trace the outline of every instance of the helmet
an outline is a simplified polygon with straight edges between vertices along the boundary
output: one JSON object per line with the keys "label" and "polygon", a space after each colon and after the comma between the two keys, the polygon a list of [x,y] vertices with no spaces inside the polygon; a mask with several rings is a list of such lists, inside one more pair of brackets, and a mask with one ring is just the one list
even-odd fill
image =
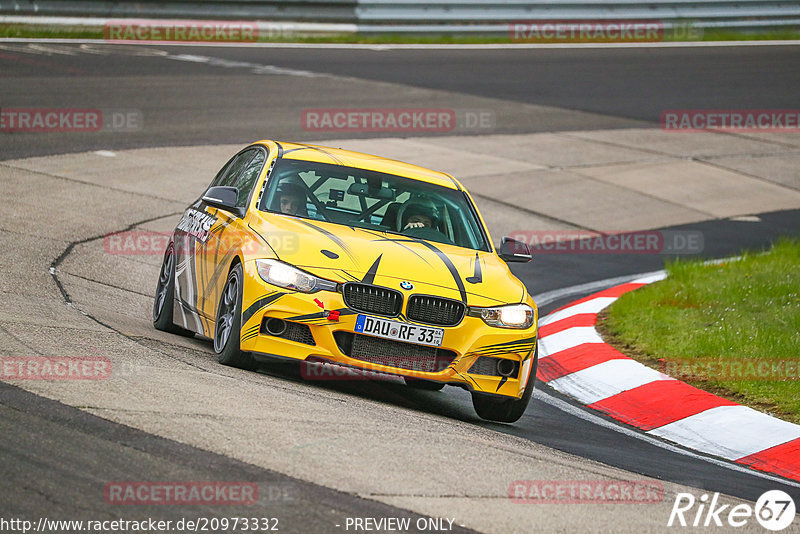
{"label": "helmet", "polygon": [[278,186],[277,192],[279,196],[288,195],[303,198],[305,198],[306,188],[302,182],[297,179],[289,178],[281,181]]}
{"label": "helmet", "polygon": [[401,227],[405,226],[410,218],[415,215],[421,215],[430,219],[434,227],[436,227],[439,221],[439,211],[435,204],[429,200],[425,199],[414,199],[405,204],[402,216],[402,223]]}

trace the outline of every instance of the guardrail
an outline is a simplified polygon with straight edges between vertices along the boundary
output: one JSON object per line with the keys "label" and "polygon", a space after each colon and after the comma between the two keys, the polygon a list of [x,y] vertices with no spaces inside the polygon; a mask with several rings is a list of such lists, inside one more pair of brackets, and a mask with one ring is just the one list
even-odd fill
{"label": "guardrail", "polygon": [[0,1],[0,15],[20,15],[125,18],[164,18],[250,20],[254,19],[284,21],[345,22],[352,23],[356,22],[356,8],[357,0],[170,0],[166,1],[154,0],[120,0],[116,1],[100,0],[24,0]]}
{"label": "guardrail", "polygon": [[510,23],[520,21],[611,21],[656,20],[667,26],[690,22],[698,28],[747,28],[800,26],[800,0],[498,0],[165,0],[24,0],[0,1],[0,15],[73,16],[85,17],[231,19],[340,23],[356,24],[356,31],[372,33],[507,33]]}
{"label": "guardrail", "polygon": [[800,17],[800,3],[796,0],[629,0],[566,0],[544,1],[518,0],[495,1],[489,0],[440,0],[433,2],[414,0],[359,0],[356,9],[358,21],[364,23],[459,23],[501,21],[546,20],[656,20],[664,21],[683,20],[709,21],[714,20],[739,20],[751,18],[769,18]]}

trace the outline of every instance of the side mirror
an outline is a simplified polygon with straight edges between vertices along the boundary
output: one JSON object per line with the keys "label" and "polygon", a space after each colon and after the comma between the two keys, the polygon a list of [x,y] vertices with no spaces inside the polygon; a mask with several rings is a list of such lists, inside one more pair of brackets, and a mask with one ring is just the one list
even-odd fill
{"label": "side mirror", "polygon": [[530,250],[526,243],[519,241],[509,237],[503,237],[501,242],[500,251],[500,258],[507,262],[528,262],[532,260]]}
{"label": "side mirror", "polygon": [[241,216],[240,210],[236,207],[238,196],[238,190],[236,187],[222,186],[216,186],[208,189],[204,196],[202,197],[202,201],[214,207],[229,211]]}

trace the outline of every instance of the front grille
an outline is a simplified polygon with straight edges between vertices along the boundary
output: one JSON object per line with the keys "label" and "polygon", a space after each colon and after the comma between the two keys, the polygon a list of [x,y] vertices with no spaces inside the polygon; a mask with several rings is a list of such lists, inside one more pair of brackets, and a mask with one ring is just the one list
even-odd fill
{"label": "front grille", "polygon": [[346,332],[334,332],[334,337],[341,351],[348,357],[366,362],[402,369],[426,372],[440,372],[447,368],[457,356],[455,352],[440,348],[413,344]]}
{"label": "front grille", "polygon": [[[274,337],[278,337],[292,341],[309,345],[316,345],[316,344],[310,329],[307,325],[300,323],[289,321],[285,321],[286,328],[283,333]],[[265,326],[269,317],[265,317],[261,326],[261,334],[266,335],[270,335]]]}
{"label": "front grille", "polygon": [[393,317],[399,315],[402,307],[403,295],[398,291],[391,289],[378,286],[356,283],[346,283],[343,287],[342,291],[345,304],[350,308],[360,312]]}
{"label": "front grille", "polygon": [[460,323],[463,318],[465,311],[465,306],[462,302],[438,297],[421,295],[415,295],[409,298],[406,314],[409,320],[441,326],[454,326]]}

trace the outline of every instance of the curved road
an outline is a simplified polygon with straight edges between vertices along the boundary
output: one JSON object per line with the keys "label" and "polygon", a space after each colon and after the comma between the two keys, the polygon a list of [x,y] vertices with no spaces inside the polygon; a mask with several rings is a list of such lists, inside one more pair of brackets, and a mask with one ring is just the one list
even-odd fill
{"label": "curved road", "polygon": [[[7,384],[0,386],[6,440],[0,441],[5,457],[2,490],[4,508],[19,516],[111,514],[97,498],[97,488],[110,480],[252,479],[260,484],[264,514],[279,510],[290,531],[328,531],[343,518],[355,516],[404,516],[410,512],[458,518],[466,526],[487,531],[529,530],[520,518],[546,522],[545,530],[612,527],[616,510],[575,508],[571,521],[555,508],[520,509],[500,500],[510,481],[521,479],[651,477],[668,482],[665,500],[649,522],[627,508],[623,513],[629,529],[657,530],[665,524],[673,494],[686,486],[754,501],[764,490],[780,488],[800,498],[798,487],[682,454],[618,431],[545,386],[518,425],[494,425],[478,421],[464,392],[425,393],[398,386],[356,382],[307,383],[299,381],[294,368],[271,364],[252,376],[217,366],[206,343],[157,334],[149,327],[146,314],[159,257],[118,257],[103,250],[103,234],[123,229],[168,230],[176,215],[236,147],[190,148],[194,145],[241,144],[265,135],[303,140],[345,138],[348,146],[373,143],[384,154],[408,154],[461,166],[490,223],[508,230],[507,212],[547,229],[582,228],[609,229],[614,216],[599,214],[594,219],[504,198],[481,183],[481,175],[525,173],[542,180],[565,167],[583,180],[624,159],[681,170],[689,148],[657,149],[624,141],[634,127],[649,136],[662,109],[699,107],[788,108],[795,104],[800,47],[596,50],[392,50],[183,47],[0,43],[0,48],[2,108],[63,107],[135,111],[144,121],[130,131],[3,134],[0,168],[12,199],[2,220],[5,310],[0,325],[0,355],[110,352],[128,373],[107,386],[92,384],[78,390],[62,384],[24,384],[25,389],[82,409],[75,410]],[[703,232],[707,257],[734,255],[743,248],[765,247],[779,235],[800,233],[797,175],[789,170],[800,149],[796,136],[728,136],[720,144],[743,144],[735,152],[692,155],[705,165],[733,169],[755,182],[754,212],[736,208],[729,215],[758,215],[743,220],[691,202],[668,206],[667,224],[647,224],[656,216],[644,212],[626,228],[692,229]],[[492,114],[491,128],[454,130],[452,143],[439,135],[428,153],[418,139],[370,141],[371,133],[304,131],[300,118],[303,109],[355,107],[441,107]],[[544,255],[515,271],[536,294],[597,280],[663,268],[664,256],[658,255]],[[523,149],[612,145],[615,155],[597,165],[567,165]],[[508,168],[483,137],[502,134],[521,143],[516,168]],[[769,163],[781,179],[763,180],[742,161],[777,154]],[[490,499],[502,519],[474,517],[475,499]],[[169,519],[197,510],[136,510]],[[545,312],[589,290],[557,298],[541,308]],[[25,160],[19,158],[93,151],[114,152]],[[199,386],[210,405],[194,409]],[[41,218],[25,219],[32,206],[44,207]],[[377,480],[357,459],[382,469]],[[418,459],[401,469],[390,457]],[[55,496],[53,485],[69,485],[75,490]],[[188,148],[133,151],[129,148],[182,146]],[[342,441],[350,431],[364,443]],[[400,445],[423,446],[423,456]],[[580,211],[589,211],[594,199],[586,198]],[[56,287],[45,270],[54,266]],[[281,415],[262,410],[282,405]],[[461,454],[473,447],[484,455]]]}

